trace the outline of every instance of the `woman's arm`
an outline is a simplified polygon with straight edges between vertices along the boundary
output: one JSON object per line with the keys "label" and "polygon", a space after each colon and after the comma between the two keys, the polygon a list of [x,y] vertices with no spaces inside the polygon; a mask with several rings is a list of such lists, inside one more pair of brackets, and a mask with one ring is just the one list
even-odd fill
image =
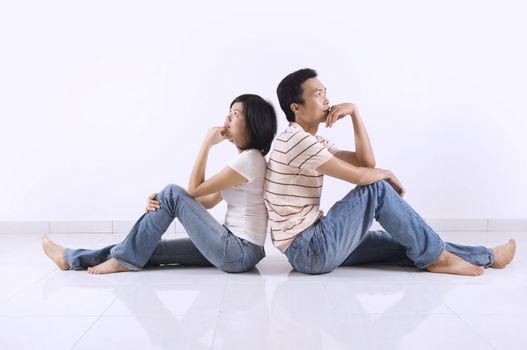
{"label": "woman's arm", "polygon": [[[206,209],[210,209],[214,207],[221,202],[222,198],[221,194],[219,192],[196,198],[196,200],[202,204]],[[157,198],[158,193],[154,193],[149,196],[148,195],[147,204],[145,207],[145,212],[154,212],[161,208],[160,204]]]}
{"label": "woman's arm", "polygon": [[247,182],[246,178],[242,176],[231,168],[227,166],[218,173],[205,181],[205,173],[208,156],[210,150],[213,146],[226,139],[224,135],[224,128],[220,127],[210,128],[205,137],[192,170],[187,191],[189,195],[195,198],[217,193],[222,190]]}
{"label": "woman's arm", "polygon": [[206,209],[210,209],[214,207],[219,203],[221,202],[223,198],[219,192],[218,192],[216,193],[215,193],[200,197],[196,198],[196,200],[202,204]]}

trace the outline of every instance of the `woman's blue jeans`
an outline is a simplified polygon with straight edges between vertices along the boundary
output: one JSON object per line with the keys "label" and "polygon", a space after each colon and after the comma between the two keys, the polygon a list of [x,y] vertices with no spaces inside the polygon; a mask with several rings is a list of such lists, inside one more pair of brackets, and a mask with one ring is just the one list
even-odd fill
{"label": "woman's blue jeans", "polygon": [[[205,208],[182,188],[175,185],[168,185],[156,196],[161,208],[154,212],[147,213],[140,217],[124,240],[118,244],[96,250],[78,249],[65,249],[65,258],[71,269],[84,269],[101,263],[113,257],[129,270],[138,270],[147,265],[176,264],[198,266],[214,266],[226,272],[242,272],[250,270],[265,256],[264,248],[240,238],[233,234],[226,228],[215,220]],[[160,240],[163,234],[176,217],[180,221],[190,238]]]}

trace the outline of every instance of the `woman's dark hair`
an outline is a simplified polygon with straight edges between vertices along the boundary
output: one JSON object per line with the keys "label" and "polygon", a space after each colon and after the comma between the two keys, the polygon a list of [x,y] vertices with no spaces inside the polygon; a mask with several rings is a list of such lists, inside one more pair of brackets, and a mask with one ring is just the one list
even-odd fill
{"label": "woman's dark hair", "polygon": [[281,108],[284,112],[288,121],[293,123],[295,120],[295,116],[291,108],[291,103],[304,104],[304,101],[302,97],[303,90],[301,85],[308,79],[317,77],[317,73],[314,69],[305,68],[294,72],[286,76],[280,83],[277,88],[277,95]]}
{"label": "woman's dark hair", "polygon": [[243,104],[243,110],[245,117],[246,128],[248,136],[248,143],[241,150],[254,149],[258,149],[264,156],[268,153],[277,130],[277,125],[276,114],[272,104],[257,95],[251,94],[244,94],[235,98],[231,103],[230,108],[235,103],[239,102]]}

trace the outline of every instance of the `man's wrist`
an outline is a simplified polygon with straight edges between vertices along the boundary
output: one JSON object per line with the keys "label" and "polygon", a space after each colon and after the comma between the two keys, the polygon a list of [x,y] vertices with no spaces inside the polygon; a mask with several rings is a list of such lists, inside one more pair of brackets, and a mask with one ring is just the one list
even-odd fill
{"label": "man's wrist", "polygon": [[388,170],[383,169],[379,169],[377,170],[381,172],[382,181],[383,180],[387,180],[391,178],[392,176],[392,172]]}

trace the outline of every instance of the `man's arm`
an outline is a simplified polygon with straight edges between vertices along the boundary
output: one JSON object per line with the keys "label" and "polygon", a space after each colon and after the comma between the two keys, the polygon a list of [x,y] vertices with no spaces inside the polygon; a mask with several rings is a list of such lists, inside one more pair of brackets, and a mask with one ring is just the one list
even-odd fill
{"label": "man's arm", "polygon": [[354,132],[355,146],[355,152],[350,151],[340,150],[335,153],[335,157],[355,166],[371,168],[375,168],[376,164],[374,153],[365,127],[360,116],[357,106],[351,103],[344,103],[332,107],[326,119],[326,127],[332,127],[337,120],[341,119],[347,115],[350,115],[352,120]]}
{"label": "man's arm", "polygon": [[405,190],[402,184],[392,172],[384,169],[363,167],[359,167],[344,161],[334,156],[317,168],[316,171],[326,175],[340,179],[354,184],[363,185],[368,185],[384,179],[403,197]]}

